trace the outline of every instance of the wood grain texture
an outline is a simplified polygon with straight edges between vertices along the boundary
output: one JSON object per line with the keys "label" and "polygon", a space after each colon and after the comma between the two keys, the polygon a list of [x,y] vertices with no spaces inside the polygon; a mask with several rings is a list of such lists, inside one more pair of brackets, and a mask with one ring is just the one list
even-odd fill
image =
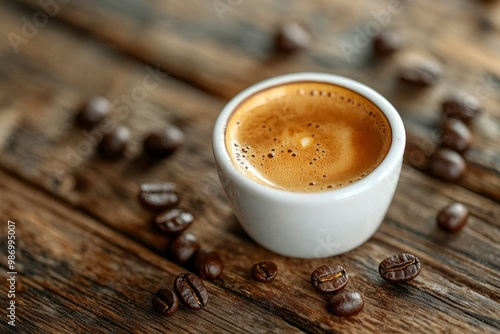
{"label": "wood grain texture", "polygon": [[[210,148],[211,126],[226,97],[255,79],[288,70],[322,69],[315,54],[323,51],[325,60],[332,61],[330,48],[318,42],[311,51],[288,60],[259,64],[270,51],[244,34],[234,42],[220,36],[235,36],[222,28],[207,33],[207,28],[221,22],[201,14],[192,1],[168,7],[163,2],[139,3],[129,0],[123,8],[108,2],[88,2],[62,7],[58,16],[107,40],[121,36],[119,51],[57,21],[49,23],[16,54],[8,43],[0,43],[0,144],[2,155],[0,168],[9,172],[0,174],[1,212],[12,220],[26,221],[23,258],[26,294],[51,319],[67,332],[86,330],[152,332],[166,330],[147,304],[137,302],[154,292],[159,281],[171,279],[182,269],[163,258],[169,241],[151,227],[151,216],[137,201],[138,185],[144,181],[176,181],[183,196],[181,205],[195,213],[196,219],[190,231],[201,239],[203,247],[216,249],[226,262],[224,276],[209,286],[217,301],[201,315],[182,312],[171,319],[172,331],[189,331],[185,323],[196,323],[204,331],[349,332],[494,332],[500,330],[500,273],[500,207],[498,203],[498,114],[490,108],[475,123],[476,143],[470,155],[480,162],[473,164],[474,171],[458,185],[442,183],[405,164],[393,204],[378,233],[362,247],[341,256],[317,260],[300,260],[281,257],[259,247],[244,234],[230,211],[218,182]],[[362,62],[342,68],[340,72],[372,84],[398,104],[408,128],[417,135],[430,134],[438,123],[434,105],[447,86],[438,86],[417,96],[394,88],[389,74],[395,71],[389,62],[370,67]],[[116,164],[103,161],[93,154],[98,133],[84,133],[72,125],[79,103],[97,93],[118,101],[112,120],[130,126],[134,140],[127,156]],[[323,263],[342,264],[352,278],[347,289],[362,291],[367,302],[362,314],[341,320],[326,313],[326,298],[316,293],[309,284],[310,272]],[[187,134],[187,144],[170,159],[156,164],[141,155],[141,142],[148,132],[168,123],[178,124]],[[376,272],[379,261],[402,250],[416,254],[423,264],[422,273],[411,283],[394,286],[384,282]],[[223,21],[237,31],[251,26],[261,39],[269,35],[281,15],[261,10],[262,20],[253,20],[247,15],[258,10],[245,2]],[[454,199],[468,205],[472,215],[464,231],[451,236],[437,229],[435,221],[437,212]],[[169,72],[211,92],[217,97],[155,72],[162,81],[143,98],[124,103],[123,95],[136,93],[152,70],[121,52],[125,51],[147,62],[154,69],[160,57],[170,63],[158,62]],[[2,3],[0,7],[0,34],[19,30],[19,17],[31,14],[23,8]],[[267,285],[251,280],[250,267],[262,259],[276,261],[280,271],[275,281]],[[129,34],[160,23],[169,27],[158,44]],[[276,6],[293,17],[299,11],[321,13],[317,8],[325,3],[308,4],[277,2]],[[28,314],[32,306],[20,305],[20,318],[30,319],[27,329],[35,332],[47,328],[48,320]],[[334,15],[345,30],[359,15],[347,4],[338,11],[321,15]],[[486,59],[477,66],[461,58],[468,68],[494,69],[488,53],[475,55]],[[143,43],[148,52],[141,57],[129,50],[126,43]],[[237,60],[267,69],[263,72],[237,64]],[[498,105],[498,96],[489,96],[485,101],[491,107]],[[82,20],[101,11],[106,19]],[[108,20],[125,28],[106,30]],[[328,248],[328,235],[317,244]],[[190,38],[201,38],[195,49]],[[225,58],[227,69],[216,62]],[[462,71],[450,65],[456,75]],[[376,5],[367,5],[365,14]],[[485,130],[477,124],[491,126]],[[467,15],[457,9],[453,13]],[[340,33],[340,26],[331,30]],[[116,12],[115,17],[104,10]],[[25,182],[13,180],[13,175]]]}

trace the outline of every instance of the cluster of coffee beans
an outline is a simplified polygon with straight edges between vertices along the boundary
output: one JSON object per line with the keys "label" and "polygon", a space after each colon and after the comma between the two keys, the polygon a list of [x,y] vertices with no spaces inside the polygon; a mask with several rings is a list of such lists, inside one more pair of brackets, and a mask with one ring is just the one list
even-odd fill
{"label": "cluster of coffee beans", "polygon": [[223,272],[224,266],[223,260],[216,251],[209,249],[202,249],[199,241],[197,237],[191,233],[181,233],[181,234],[173,238],[170,243],[166,254],[167,258],[176,263],[195,273],[200,277],[209,280],[214,280],[221,276]]}
{"label": "cluster of coffee beans", "polygon": [[154,225],[164,235],[169,238],[170,242],[166,254],[169,259],[176,263],[194,271],[199,276],[204,279],[214,280],[222,274],[223,268],[223,262],[218,253],[212,250],[202,249],[199,241],[197,237],[191,233],[184,233],[192,224],[194,220],[193,214],[179,207],[180,197],[173,182],[162,182],[160,183],[144,183],[140,185],[139,200],[144,207],[157,213],[154,219]]}
{"label": "cluster of coffee beans", "polygon": [[196,311],[202,309],[207,305],[209,297],[208,292],[202,280],[197,276],[189,272],[179,273],[175,279],[173,285],[174,289],[161,288],[152,296],[152,302],[154,310],[159,314],[166,316],[172,316],[178,309],[180,304],[179,300],[190,310]]}
{"label": "cluster of coffee beans", "polygon": [[[330,313],[340,317],[346,317],[354,315],[360,312],[364,306],[364,300],[361,294],[355,291],[349,292],[340,291],[344,289],[347,284],[349,279],[345,269],[338,265],[324,265],[317,268],[311,275],[311,283],[314,289],[323,294],[334,294],[327,304],[327,308]],[[262,283],[269,283],[275,278],[278,272],[277,266],[274,262],[268,261],[256,263],[251,269],[252,276],[255,280]]]}
{"label": "cluster of coffee beans", "polygon": [[431,157],[429,168],[432,175],[444,181],[453,182],[457,181],[462,177],[466,170],[466,163],[463,157],[464,153],[469,149],[472,141],[472,135],[469,127],[474,117],[478,115],[480,111],[480,103],[477,98],[464,92],[455,92],[443,101],[442,106],[442,115],[443,121],[441,126],[442,138],[441,145]]}
{"label": "cluster of coffee beans", "polygon": [[[317,291],[327,294],[334,294],[327,303],[327,308],[329,312],[339,317],[351,316],[360,312],[364,307],[364,300],[361,293],[357,291],[343,291],[349,281],[348,275],[345,269],[339,265],[324,265],[317,268],[311,275],[311,284]],[[421,272],[421,264],[417,257],[406,253],[391,256],[383,260],[379,265],[378,271],[381,277],[385,280],[391,283],[400,283],[409,281],[415,278]]]}
{"label": "cluster of coffee beans", "polygon": [[330,313],[339,317],[345,317],[352,316],[360,312],[364,307],[364,300],[360,292],[354,291],[347,292],[342,290],[346,287],[349,281],[349,277],[345,269],[339,265],[322,265],[314,270],[311,276],[311,284],[314,289],[323,294],[333,294],[333,296],[327,303],[327,309]]}
{"label": "cluster of coffee beans", "polygon": [[[430,157],[428,168],[431,175],[448,182],[454,182],[459,180],[466,171],[466,164],[463,155],[470,146],[472,139],[471,131],[468,127],[473,119],[480,111],[480,102],[475,96],[462,92],[454,92],[444,99],[441,107],[443,120],[440,131],[442,135],[440,146]],[[438,80],[442,73],[442,69],[439,61],[431,57],[418,54],[409,54],[406,59],[398,78],[405,82],[417,86],[431,86]],[[376,54],[380,56],[389,56],[404,46],[404,38],[398,30],[388,30],[380,33],[374,40],[373,48]]]}
{"label": "cluster of coffee beans", "polygon": [[[333,296],[328,300],[326,307],[328,311],[332,314],[339,317],[347,317],[352,316],[360,312],[364,307],[365,303],[362,294],[357,291],[344,291],[344,288],[348,285],[349,277],[346,270],[341,265],[322,265],[314,270],[311,275],[310,280],[312,287],[317,291],[323,294],[329,294]],[[385,280],[391,283],[398,283],[407,282],[418,276],[421,270],[421,264],[418,258],[412,254],[402,253],[388,257],[379,264],[378,270],[381,277]],[[254,264],[251,269],[251,274],[256,281],[263,283],[269,283],[275,278],[278,272],[278,266],[273,262],[269,261],[265,261]]]}
{"label": "cluster of coffee beans", "polygon": [[[158,159],[166,158],[176,151],[184,143],[184,134],[180,129],[170,124],[159,131],[151,133],[144,139],[143,146],[144,152],[153,158]],[[104,133],[98,146],[98,152],[101,157],[108,160],[115,160],[124,156],[131,139],[131,134],[129,129],[122,125],[117,125],[108,132]],[[110,101],[103,97],[95,97],[88,100],[82,107],[75,119],[77,125],[82,128],[88,130],[93,128],[102,122],[107,122],[109,126],[112,122],[106,117],[110,114],[111,105]]]}
{"label": "cluster of coffee beans", "polygon": [[202,249],[198,238],[191,233],[185,233],[185,230],[191,226],[194,220],[193,214],[179,207],[180,197],[176,190],[176,185],[172,182],[163,182],[159,183],[141,183],[138,197],[144,207],[157,213],[154,219],[154,224],[160,232],[169,238],[170,242],[166,254],[170,260],[193,272],[180,273],[176,278],[174,284],[175,293],[171,290],[163,288],[158,290],[152,299],[153,307],[157,313],[167,316],[174,314],[179,306],[178,296],[185,306],[192,310],[198,310],[204,307],[208,301],[208,293],[202,279],[214,280],[222,275],[223,269],[223,262],[218,253],[212,250]]}

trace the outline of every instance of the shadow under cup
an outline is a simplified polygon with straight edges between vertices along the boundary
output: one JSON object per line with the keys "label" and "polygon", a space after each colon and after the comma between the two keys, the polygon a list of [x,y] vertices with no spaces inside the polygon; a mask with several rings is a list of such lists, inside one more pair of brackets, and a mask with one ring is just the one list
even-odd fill
{"label": "shadow under cup", "polygon": [[[350,250],[362,244],[372,236],[381,224],[392,200],[400,174],[405,143],[405,130],[399,114],[385,98],[365,85],[344,77],[319,73],[297,73],[272,78],[251,86],[236,96],[224,107],[215,123],[213,133],[213,151],[220,179],[228,200],[244,230],[257,242],[266,248],[281,255],[302,258],[318,258],[336,255]],[[390,127],[390,145],[385,156],[378,165],[366,175],[352,183],[338,188],[315,191],[288,190],[268,185],[247,175],[235,162],[226,148],[226,131],[232,115],[245,100],[272,87],[298,82],[318,82],[342,87],[367,99],[383,113]]]}

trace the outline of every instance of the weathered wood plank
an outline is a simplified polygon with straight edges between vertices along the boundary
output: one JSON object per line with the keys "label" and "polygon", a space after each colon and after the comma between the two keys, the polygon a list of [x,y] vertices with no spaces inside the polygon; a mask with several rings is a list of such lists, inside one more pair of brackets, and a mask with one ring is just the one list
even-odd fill
{"label": "weathered wood plank", "polygon": [[[266,310],[307,331],[338,330],[342,332],[379,331],[383,332],[454,330],[466,332],[493,332],[500,327],[498,316],[495,312],[499,306],[498,243],[500,208],[495,202],[457,186],[440,183],[410,168],[405,168],[394,202],[382,227],[372,240],[356,250],[335,258],[323,260],[300,260],[281,257],[264,250],[247,238],[238,226],[223,197],[215,172],[210,149],[210,128],[223,101],[166,78],[121,121],[131,127],[134,141],[128,157],[114,164],[101,161],[91,153],[82,155],[80,163],[66,158],[71,149],[76,150],[88,137],[71,125],[79,100],[91,95],[104,94],[115,100],[140,85],[147,72],[143,66],[79,34],[58,31],[52,27],[47,27],[25,46],[26,50],[14,56],[7,45],[0,45],[0,57],[8,65],[0,94],[0,115],[2,158],[1,167],[43,188],[115,230],[158,253],[163,253],[167,240],[152,229],[149,223],[151,215],[140,207],[136,197],[139,182],[150,180],[176,180],[184,197],[182,205],[196,212],[197,219],[191,231],[200,238],[204,246],[218,249],[226,262],[225,276],[215,283],[218,288],[235,294],[255,307]],[[325,262],[340,263],[349,271],[351,278],[349,289],[358,289],[366,295],[367,307],[361,314],[351,319],[340,320],[327,314],[324,307],[325,299],[314,292],[307,281],[314,268]],[[170,122],[178,123],[189,137],[186,146],[169,160],[153,165],[139,155],[141,140],[150,129]],[[401,250],[415,253],[425,265],[422,274],[412,283],[396,287],[386,284],[380,279],[376,270],[379,260]],[[436,230],[434,222],[436,212],[451,199],[460,200],[471,208],[472,218],[465,230],[453,237]],[[280,267],[280,275],[270,286],[251,281],[249,270],[252,264],[263,259],[273,259]],[[17,19],[6,10],[0,14],[6,27],[13,25]],[[97,242],[102,248],[110,238],[100,232]],[[24,205],[13,205],[12,214],[23,212]],[[82,266],[89,268],[97,259],[86,259]],[[162,261],[162,268],[179,268]],[[36,226],[51,218],[48,212]],[[108,280],[104,268],[99,279]],[[90,286],[83,293],[102,288]],[[130,280],[128,273],[124,273],[122,280]],[[121,116],[116,109],[113,117],[117,119]],[[62,283],[54,284],[51,289],[60,288]],[[72,57],[74,49],[79,51],[77,57]],[[64,65],[53,59],[65,59]],[[85,71],[68,70],[83,67]]]}
{"label": "weathered wood plank", "polygon": [[[485,112],[476,120],[474,128],[475,146],[467,156],[470,167],[460,185],[500,202],[500,107],[500,70],[498,66],[500,31],[500,6],[473,1],[458,0],[439,3],[429,0],[414,2],[398,2],[399,6],[391,7],[390,2],[365,0],[356,2],[292,1],[233,2],[221,16],[214,8],[215,1],[131,1],[118,5],[111,1],[72,2],[58,7],[56,17],[83,29],[111,43],[127,53],[148,63],[158,64],[174,76],[227,99],[253,82],[278,74],[301,71],[316,71],[331,72],[354,78],[371,86],[389,99],[401,113],[408,129],[424,125],[426,129],[424,140],[436,148],[440,139],[433,134],[440,122],[440,102],[452,89],[462,89],[476,96],[483,103]],[[397,79],[397,72],[406,54],[415,51],[427,53],[441,60],[445,73],[437,86],[426,90],[416,90],[400,85]],[[296,19],[306,24],[315,36],[312,47],[301,54],[286,58],[274,55],[272,42],[276,28],[282,21]],[[379,61],[371,55],[369,36],[362,36],[364,30],[381,26],[399,28],[407,35],[409,43],[406,49],[390,61]],[[484,34],[479,27],[480,18],[489,18],[494,29]],[[354,49],[356,36],[362,41],[362,46],[347,55],[342,50],[348,46]],[[37,0],[17,0],[36,10],[41,10]],[[20,50],[28,50],[27,46],[21,45]]]}
{"label": "weathered wood plank", "polygon": [[[453,76],[473,76],[476,70],[492,71],[500,76],[495,60],[496,40],[500,32],[495,20],[500,10],[497,6],[484,7],[479,3],[462,0],[451,1],[438,6],[430,0],[411,3],[400,3],[399,8],[392,8],[384,1],[359,1],[354,3],[315,1],[283,1],[237,2],[222,15],[215,10],[213,1],[192,0],[181,3],[172,0],[147,2],[136,0],[118,4],[111,1],[93,1],[73,2],[59,6],[56,12],[57,17],[81,27],[114,44],[131,54],[148,62],[159,63],[187,81],[195,82],[228,98],[253,82],[271,75],[297,69],[326,70],[336,69],[344,73],[351,72],[358,78],[368,79],[375,88],[390,88],[391,76],[373,77],[368,76],[378,67],[367,66],[374,60],[369,58],[368,46],[349,59],[342,53],[341,42],[354,46],[355,27],[362,31],[368,22],[379,19],[379,26],[398,26],[410,36],[410,47],[426,50],[445,60]],[[297,19],[309,26],[316,40],[310,50],[301,56],[288,59],[277,59],[272,57],[274,31],[280,22]],[[494,30],[488,34],[482,35],[477,25],[480,14],[493,20]],[[41,9],[36,0],[17,0],[37,10]],[[463,40],[472,47],[461,48],[462,52],[454,52]],[[473,73],[465,73],[458,68],[469,68]]]}
{"label": "weathered wood plank", "polygon": [[[261,308],[227,290],[206,282],[210,297],[208,306],[200,312],[193,312],[183,307],[171,317],[166,318],[155,314],[151,305],[152,294],[160,287],[171,288],[176,275],[184,270],[83,215],[78,211],[59,202],[0,171],[0,191],[2,198],[0,205],[1,215],[16,222],[17,268],[16,314],[18,318],[16,328],[21,332],[42,333],[57,332],[74,333],[93,332],[162,333],[166,330],[174,332],[216,332],[249,333],[273,331],[302,332]],[[1,247],[6,250],[6,228],[2,228]],[[1,284],[0,292],[6,297],[6,284]],[[7,260],[4,251],[1,257],[2,269]],[[2,320],[3,332],[7,332],[8,325]]]}

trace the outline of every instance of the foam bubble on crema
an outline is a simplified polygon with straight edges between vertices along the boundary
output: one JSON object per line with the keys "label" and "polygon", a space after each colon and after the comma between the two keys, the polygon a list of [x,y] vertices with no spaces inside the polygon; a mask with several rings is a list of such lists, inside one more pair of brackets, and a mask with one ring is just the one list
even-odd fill
{"label": "foam bubble on crema", "polygon": [[258,182],[282,189],[303,192],[323,191],[344,186],[359,180],[367,175],[378,166],[388,152],[392,138],[389,123],[381,111],[367,99],[350,90],[330,84],[310,82],[300,82],[273,87],[253,95],[240,104],[230,118],[226,131],[226,147],[235,165],[244,173]]}

